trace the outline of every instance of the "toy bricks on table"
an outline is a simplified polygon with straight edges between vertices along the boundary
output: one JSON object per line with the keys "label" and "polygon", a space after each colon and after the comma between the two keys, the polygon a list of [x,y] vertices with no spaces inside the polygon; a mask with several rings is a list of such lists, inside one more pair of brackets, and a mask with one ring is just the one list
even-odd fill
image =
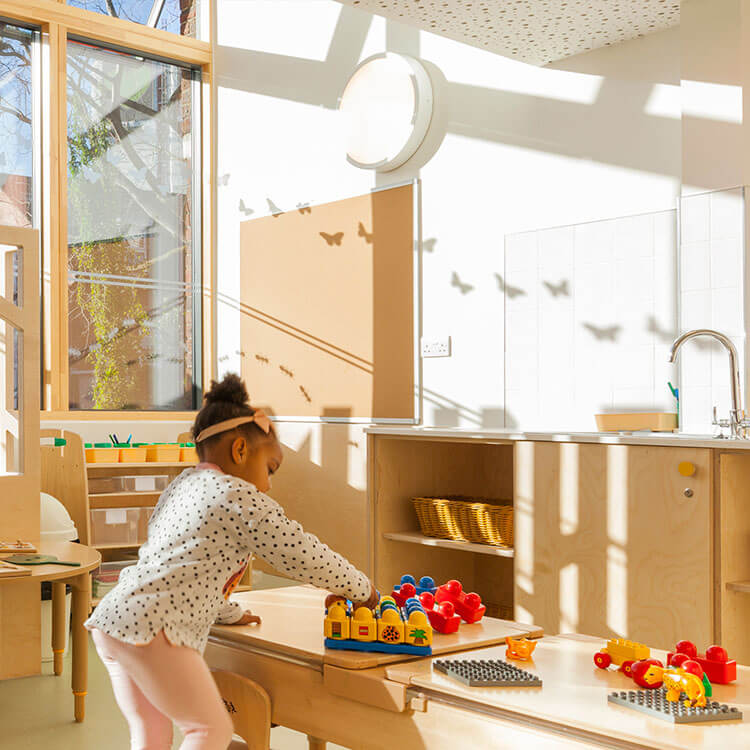
{"label": "toy bricks on table", "polygon": [[391,595],[399,607],[403,607],[407,599],[421,596],[422,593],[428,592],[434,595],[437,589],[434,580],[428,576],[423,576],[417,584],[415,577],[405,573],[401,578],[400,584],[395,586]]}
{"label": "toy bricks on table", "polygon": [[[712,646],[707,649],[705,654],[701,655],[692,655],[688,653],[690,659],[699,663],[708,679],[713,684],[727,684],[737,679],[737,665],[735,660],[729,660],[724,649],[716,646]],[[687,653],[684,651],[679,651],[679,643],[674,652],[669,652],[667,656],[667,663],[670,664],[672,657],[678,653]],[[720,657],[715,659],[715,655]]]}
{"label": "toy bricks on table", "polygon": [[450,601],[445,601],[436,605],[434,597],[430,592],[426,591],[418,597],[425,610],[431,625],[434,630],[442,634],[449,634],[457,632],[461,621],[461,617],[455,613],[455,605]]}
{"label": "toy bricks on table", "polygon": [[456,613],[467,623],[475,623],[481,620],[487,608],[481,602],[481,597],[475,593],[465,593],[460,582],[452,579],[438,588],[435,595],[435,602],[440,603],[447,601],[453,603]]}
{"label": "toy bricks on table", "polygon": [[675,724],[682,724],[736,720],[740,720],[744,717],[739,709],[710,700],[705,707],[686,707],[679,701],[667,701],[666,696],[666,691],[662,688],[654,690],[641,690],[619,691],[609,694],[608,701]]}
{"label": "toy bricks on table", "polygon": [[432,663],[434,669],[471,687],[537,687],[542,686],[542,680],[536,675],[500,660],[457,660],[436,660]]}
{"label": "toy bricks on table", "polygon": [[404,608],[398,608],[391,596],[382,597],[375,613],[362,605],[352,612],[345,598],[332,596],[326,599],[326,615],[324,623],[325,646],[332,649],[425,655],[430,655],[433,633],[424,609],[416,598],[408,599]]}

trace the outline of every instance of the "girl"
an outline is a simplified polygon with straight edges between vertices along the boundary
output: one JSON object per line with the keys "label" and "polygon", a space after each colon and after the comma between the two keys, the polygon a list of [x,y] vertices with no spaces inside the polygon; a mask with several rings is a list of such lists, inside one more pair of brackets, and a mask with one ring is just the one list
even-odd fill
{"label": "girl", "polygon": [[99,654],[110,675],[116,700],[129,724],[132,750],[167,750],[171,748],[173,720],[184,734],[183,750],[225,750],[231,741],[232,723],[202,655],[212,623],[239,624],[260,623],[260,619],[228,599],[253,554],[300,581],[313,584],[373,608],[378,601],[375,588],[364,574],[284,515],[283,509],[265,494],[284,457],[270,419],[251,407],[243,381],[230,373],[219,383],[213,382],[192,429],[201,463],[181,473],[162,494],[149,522],[148,541],[140,548],[138,563],[124,570],[116,587],[106,595],[87,622]]}

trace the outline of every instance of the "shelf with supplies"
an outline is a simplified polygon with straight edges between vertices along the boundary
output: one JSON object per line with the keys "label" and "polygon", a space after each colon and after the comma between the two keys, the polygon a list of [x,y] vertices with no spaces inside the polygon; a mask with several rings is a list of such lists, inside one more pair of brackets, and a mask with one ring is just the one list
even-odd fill
{"label": "shelf with supplies", "polygon": [[481,554],[499,557],[513,557],[514,553],[513,548],[474,543],[472,542],[438,538],[427,536],[420,532],[409,531],[401,532],[386,532],[382,534],[384,538],[395,541],[421,545]]}

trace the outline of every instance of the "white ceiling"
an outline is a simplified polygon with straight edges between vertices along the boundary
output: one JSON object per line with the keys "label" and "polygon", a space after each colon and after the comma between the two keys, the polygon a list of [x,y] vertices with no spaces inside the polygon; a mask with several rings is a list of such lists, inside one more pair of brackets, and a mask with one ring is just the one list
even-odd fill
{"label": "white ceiling", "polygon": [[679,24],[680,0],[363,0],[339,0],[344,3],[528,63],[541,65],[583,52],[653,33]]}

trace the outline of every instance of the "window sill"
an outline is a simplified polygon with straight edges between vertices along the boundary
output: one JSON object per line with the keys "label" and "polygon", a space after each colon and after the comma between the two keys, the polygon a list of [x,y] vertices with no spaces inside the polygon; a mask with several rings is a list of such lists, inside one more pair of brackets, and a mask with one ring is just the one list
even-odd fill
{"label": "window sill", "polygon": [[139,411],[135,410],[121,411],[85,411],[40,411],[40,418],[41,422],[50,421],[151,421],[176,422],[193,422],[197,413],[193,411]]}

